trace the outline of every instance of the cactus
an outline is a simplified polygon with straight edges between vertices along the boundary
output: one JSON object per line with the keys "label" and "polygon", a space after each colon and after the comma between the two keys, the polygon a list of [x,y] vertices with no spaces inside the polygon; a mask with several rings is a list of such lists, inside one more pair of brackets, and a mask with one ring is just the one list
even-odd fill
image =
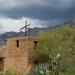
{"label": "cactus", "polygon": [[59,61],[60,57],[60,54],[57,54],[57,56],[52,58],[52,59],[50,62],[46,63],[42,63],[38,65],[33,68],[31,73],[29,74],[32,75],[60,75],[61,71],[60,73],[60,59]]}

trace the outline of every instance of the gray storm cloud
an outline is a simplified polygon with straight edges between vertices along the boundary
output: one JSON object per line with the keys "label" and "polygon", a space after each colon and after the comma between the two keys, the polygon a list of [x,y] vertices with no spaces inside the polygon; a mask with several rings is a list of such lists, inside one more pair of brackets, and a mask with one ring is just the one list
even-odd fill
{"label": "gray storm cloud", "polygon": [[15,31],[16,31],[16,27],[15,25],[20,23],[20,20],[23,20],[23,16],[25,18],[24,20],[28,19],[30,23],[31,21],[33,25],[32,24],[32,28],[33,26],[35,27],[36,25],[40,27],[41,26],[53,26],[63,22],[69,20],[74,16],[75,16],[75,0],[0,0],[0,24],[2,27],[2,29],[0,30],[4,31],[2,32],[10,30],[10,28]]}
{"label": "gray storm cloud", "polygon": [[19,18],[26,17],[32,18],[43,19],[47,19],[45,20],[49,19],[53,20],[52,19],[64,18],[68,17],[67,18],[72,16],[75,15],[74,12],[75,14],[75,0],[6,0],[8,1],[4,0],[0,0],[0,16],[4,16],[13,18],[17,18],[21,17]]}
{"label": "gray storm cloud", "polygon": [[25,7],[26,8],[36,6],[46,7],[49,6],[59,8],[65,8],[63,9],[68,8],[69,8],[73,6],[74,6],[75,0],[0,0],[0,9],[6,9],[4,10],[9,9],[11,9],[21,7]]}

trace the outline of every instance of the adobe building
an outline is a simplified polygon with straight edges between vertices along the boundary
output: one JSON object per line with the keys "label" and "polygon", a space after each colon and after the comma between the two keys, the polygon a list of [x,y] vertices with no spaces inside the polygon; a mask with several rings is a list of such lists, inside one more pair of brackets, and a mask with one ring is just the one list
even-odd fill
{"label": "adobe building", "polygon": [[34,49],[37,45],[38,41],[38,39],[33,37],[15,37],[17,38],[13,38],[7,39],[6,44],[6,46],[2,48],[0,48],[0,71],[5,71],[12,68],[14,70],[18,72],[22,72],[29,71],[32,67],[35,61],[34,53]]}

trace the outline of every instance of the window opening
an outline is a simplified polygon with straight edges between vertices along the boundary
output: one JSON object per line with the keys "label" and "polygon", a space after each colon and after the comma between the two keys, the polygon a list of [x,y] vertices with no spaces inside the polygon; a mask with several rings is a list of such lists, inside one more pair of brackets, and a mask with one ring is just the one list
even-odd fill
{"label": "window opening", "polygon": [[17,40],[17,49],[19,46],[19,40]]}
{"label": "window opening", "polygon": [[34,41],[34,49],[38,48],[37,47],[38,41]]}

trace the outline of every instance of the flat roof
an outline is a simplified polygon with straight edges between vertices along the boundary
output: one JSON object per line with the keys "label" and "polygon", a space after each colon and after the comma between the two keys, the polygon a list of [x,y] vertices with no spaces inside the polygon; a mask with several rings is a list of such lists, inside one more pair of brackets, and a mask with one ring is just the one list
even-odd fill
{"label": "flat roof", "polygon": [[8,40],[16,40],[27,39],[31,39],[39,41],[37,40],[39,40],[38,37],[32,37],[28,36],[30,37],[16,37],[6,39]]}

